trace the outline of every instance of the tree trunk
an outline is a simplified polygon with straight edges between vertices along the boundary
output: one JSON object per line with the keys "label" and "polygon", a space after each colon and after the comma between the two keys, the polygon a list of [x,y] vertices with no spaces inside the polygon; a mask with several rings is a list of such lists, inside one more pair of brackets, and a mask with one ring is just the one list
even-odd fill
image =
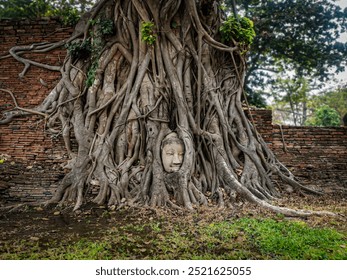
{"label": "tree trunk", "polygon": [[[119,207],[126,205],[183,207],[192,210],[200,205],[212,203],[222,206],[232,201],[238,195],[271,210],[290,215],[307,215],[307,212],[275,207],[267,202],[281,195],[281,189],[276,189],[270,176],[275,173],[288,184],[300,188],[290,172],[279,163],[245,115],[241,100],[246,69],[245,57],[248,47],[233,39],[227,44],[222,43],[220,28],[223,16],[217,1],[173,0],[164,1],[154,0],[101,0],[79,23],[68,47],[69,52],[62,68],[62,79],[50,93],[37,111],[48,115],[47,129],[62,132],[67,150],[71,158],[67,166],[70,170],[49,203],[61,203],[73,200],[77,210],[90,194],[90,187],[97,189],[98,193],[93,199],[98,204],[115,205]],[[72,138],[77,144],[77,151],[71,148]]]}

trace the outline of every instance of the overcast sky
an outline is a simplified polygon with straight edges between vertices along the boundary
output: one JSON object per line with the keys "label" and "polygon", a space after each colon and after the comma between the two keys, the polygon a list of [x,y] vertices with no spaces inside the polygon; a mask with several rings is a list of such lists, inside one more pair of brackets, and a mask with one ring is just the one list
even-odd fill
{"label": "overcast sky", "polygon": [[343,7],[346,7],[347,5],[347,0],[341,0],[337,2],[339,3],[338,4]]}
{"label": "overcast sky", "polygon": [[[337,78],[345,81],[343,82],[346,83],[347,81],[347,69],[345,72],[338,75]],[[343,8],[346,8],[347,6],[347,0],[338,0],[340,1],[335,2]],[[341,41],[345,43],[347,42],[347,34],[343,34],[345,35],[341,37]]]}

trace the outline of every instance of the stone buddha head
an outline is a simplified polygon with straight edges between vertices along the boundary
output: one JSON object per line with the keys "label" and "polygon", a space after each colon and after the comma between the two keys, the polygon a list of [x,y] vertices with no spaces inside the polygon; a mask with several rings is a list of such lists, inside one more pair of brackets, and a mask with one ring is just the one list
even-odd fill
{"label": "stone buddha head", "polygon": [[162,142],[161,149],[161,157],[163,165],[165,171],[169,173],[176,172],[180,169],[183,161],[184,155],[185,150],[183,141],[178,137],[177,133],[173,132],[172,132],[165,137]]}

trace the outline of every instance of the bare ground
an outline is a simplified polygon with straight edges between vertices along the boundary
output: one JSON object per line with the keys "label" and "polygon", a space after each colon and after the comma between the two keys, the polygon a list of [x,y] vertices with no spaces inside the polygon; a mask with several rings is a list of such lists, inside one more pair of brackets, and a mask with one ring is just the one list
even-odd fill
{"label": "bare ground", "polygon": [[[41,207],[23,207],[11,212],[5,211],[0,211],[0,245],[5,242],[23,240],[38,240],[47,242],[65,240],[71,240],[83,238],[97,238],[111,227],[119,227],[130,224],[140,224],[146,221],[151,221],[156,219],[161,220],[165,219],[172,223],[203,224],[215,221],[230,220],[241,217],[271,217],[275,219],[280,216],[258,208],[248,203],[239,202],[235,207],[216,211],[216,208],[200,208],[195,213],[191,213],[176,211],[172,211],[161,209],[144,209],[126,208],[118,210],[114,209],[109,209],[90,203],[84,206],[80,211],[72,212],[72,208],[59,209],[55,208],[45,209]],[[320,217],[314,216],[307,218],[301,220],[313,227],[324,227],[333,228],[347,235],[347,225],[346,221],[347,213],[347,198],[346,194],[333,194],[321,196],[304,196],[296,195],[284,198],[276,203],[281,206],[304,209],[317,210],[328,210],[341,214],[335,217]]]}

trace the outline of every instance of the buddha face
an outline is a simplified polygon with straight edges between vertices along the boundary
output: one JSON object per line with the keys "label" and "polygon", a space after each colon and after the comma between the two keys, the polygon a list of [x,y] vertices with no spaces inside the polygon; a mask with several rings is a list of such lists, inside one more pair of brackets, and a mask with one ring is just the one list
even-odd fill
{"label": "buddha face", "polygon": [[179,170],[182,164],[184,155],[184,146],[182,142],[178,137],[176,133],[171,133],[163,140],[162,153],[162,160],[163,166],[165,171],[169,173],[176,172]]}

